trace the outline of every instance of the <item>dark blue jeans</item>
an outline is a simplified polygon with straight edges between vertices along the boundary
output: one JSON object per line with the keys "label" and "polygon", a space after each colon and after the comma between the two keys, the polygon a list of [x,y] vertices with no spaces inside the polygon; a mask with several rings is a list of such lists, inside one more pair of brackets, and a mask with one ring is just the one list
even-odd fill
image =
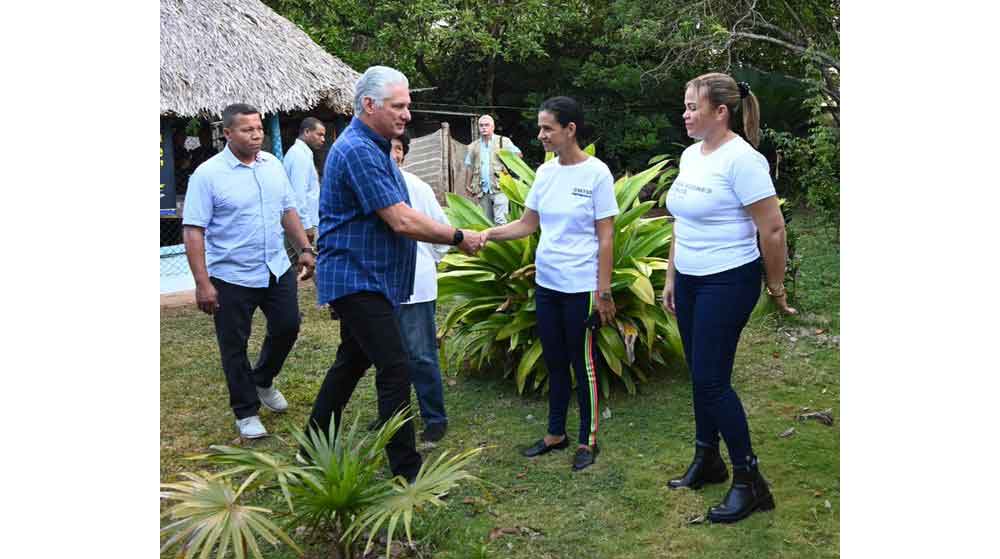
{"label": "dark blue jeans", "polygon": [[592,446],[596,444],[599,417],[598,408],[596,358],[596,341],[585,323],[596,307],[592,292],[564,293],[537,286],[536,291],[536,305],[537,329],[543,349],[542,355],[549,374],[549,420],[548,433],[557,436],[565,433],[567,412],[570,398],[571,385],[570,366],[576,371],[577,395],[580,411],[579,444]]}
{"label": "dark blue jeans", "polygon": [[435,319],[436,301],[429,301],[420,303],[400,305],[399,320],[404,344],[409,356],[410,378],[417,396],[421,415],[425,426],[437,423],[447,423],[447,416],[445,410],[441,374],[439,366]]}
{"label": "dark blue jeans", "polygon": [[692,276],[677,272],[675,278],[675,302],[677,321],[692,381],[696,431],[696,445],[718,447],[720,433],[725,441],[734,468],[746,467],[747,457],[753,454],[746,416],[740,400],[731,383],[734,359],[740,335],[760,295],[762,265],[759,259],[742,266],[707,276]]}

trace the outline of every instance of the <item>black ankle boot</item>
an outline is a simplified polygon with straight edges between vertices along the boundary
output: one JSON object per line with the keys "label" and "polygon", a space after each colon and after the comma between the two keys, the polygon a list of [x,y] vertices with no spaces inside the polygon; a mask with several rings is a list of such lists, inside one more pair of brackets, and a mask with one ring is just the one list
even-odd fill
{"label": "black ankle boot", "polygon": [[724,462],[721,457],[718,447],[707,447],[696,445],[694,459],[683,476],[679,479],[668,480],[668,487],[672,489],[683,487],[688,487],[692,489],[700,489],[703,485],[713,483],[722,483],[728,479],[728,472]]}
{"label": "black ankle boot", "polygon": [[767,511],[775,508],[774,500],[767,483],[759,471],[756,457],[751,457],[746,468],[734,468],[733,477],[733,484],[720,504],[708,510],[707,518],[710,522],[721,523],[730,523],[739,521],[747,517],[757,510]]}

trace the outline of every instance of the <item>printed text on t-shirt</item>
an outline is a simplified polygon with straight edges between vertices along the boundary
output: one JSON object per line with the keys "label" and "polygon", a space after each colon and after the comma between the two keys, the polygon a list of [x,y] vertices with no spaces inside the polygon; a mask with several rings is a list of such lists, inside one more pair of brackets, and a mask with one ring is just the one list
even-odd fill
{"label": "printed text on t-shirt", "polygon": [[693,190],[706,194],[711,194],[713,190],[711,188],[699,186],[691,183],[675,181],[671,187],[671,189],[682,195],[687,193],[688,189]]}
{"label": "printed text on t-shirt", "polygon": [[580,187],[574,187],[571,193],[575,196],[585,197],[589,198],[592,197],[592,189],[588,189]]}

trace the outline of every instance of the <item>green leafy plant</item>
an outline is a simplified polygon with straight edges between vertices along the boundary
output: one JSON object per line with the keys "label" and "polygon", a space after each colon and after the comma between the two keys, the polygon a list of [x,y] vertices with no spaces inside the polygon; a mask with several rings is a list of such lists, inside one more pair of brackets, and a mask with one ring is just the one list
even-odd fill
{"label": "green leafy plant", "polygon": [[803,136],[769,129],[764,131],[764,137],[773,142],[780,159],[778,181],[782,183],[787,193],[802,199],[808,207],[839,227],[840,145],[839,123],[830,115],[830,105],[837,105],[823,90],[823,82],[818,70],[812,68],[809,81],[811,95],[802,104],[811,114],[808,123],[809,129]]}
{"label": "green leafy plant", "polygon": [[238,500],[253,480],[248,479],[236,490],[228,477],[210,476],[191,473],[181,473],[186,481],[162,485],[161,498],[177,502],[164,512],[161,518],[169,517],[173,521],[160,530],[169,537],[161,548],[161,553],[177,547],[177,557],[198,557],[206,559],[217,545],[216,559],[223,559],[231,548],[237,559],[246,558],[248,549],[256,559],[263,559],[257,541],[258,537],[275,546],[279,539],[301,554],[301,549],[279,528],[265,516],[272,513],[269,509],[240,504]]}
{"label": "green leafy plant", "polygon": [[[355,557],[357,540],[368,532],[364,553],[371,549],[374,537],[383,526],[387,528],[387,549],[391,548],[394,535],[400,525],[412,546],[411,528],[413,516],[431,506],[444,506],[441,497],[463,480],[476,480],[466,469],[482,449],[477,447],[452,455],[446,452],[423,464],[412,485],[400,476],[390,479],[379,478],[379,473],[385,462],[385,448],[392,437],[412,417],[401,411],[388,420],[376,433],[360,432],[356,423],[329,436],[311,429],[307,434],[295,430],[292,434],[311,459],[310,465],[299,466],[268,452],[224,446],[211,446],[212,452],[190,458],[229,467],[219,473],[206,477],[195,474],[181,474],[190,481],[163,485],[171,491],[160,494],[165,498],[179,502],[164,514],[177,520],[160,530],[168,537],[164,550],[179,544],[178,556],[207,558],[218,543],[216,558],[222,559],[231,547],[236,557],[242,559],[248,549],[259,559],[258,537],[272,544],[283,541],[301,554],[301,549],[267,517],[272,510],[240,504],[241,497],[254,489],[264,490],[277,483],[288,511],[280,511],[288,528],[304,527],[311,533],[331,533],[338,541],[342,558]],[[231,479],[246,474],[238,490],[233,490]]]}
{"label": "green leafy plant", "polygon": [[[449,367],[462,366],[481,371],[487,364],[501,367],[506,375],[513,376],[520,393],[528,386],[547,391],[548,374],[541,356],[541,344],[535,331],[534,260],[540,232],[522,239],[488,243],[475,257],[452,253],[443,259],[439,276],[439,297],[443,303],[454,305],[439,329],[438,336],[447,340],[443,347],[443,360]],[[615,221],[612,289],[617,309],[615,324],[602,327],[596,335],[596,343],[611,375],[601,370],[598,376],[604,395],[610,392],[610,377],[616,378],[634,395],[637,383],[645,382],[651,372],[684,359],[676,324],[655,299],[663,286],[672,227],[665,217],[642,218],[655,205],[655,201],[639,202],[640,189],[661,173],[668,161],[662,161],[639,174],[620,178],[613,187],[620,212]],[[535,172],[516,156],[503,149],[500,157],[515,176],[503,175],[499,185],[511,202],[510,219],[522,216],[525,199],[534,181]],[[449,195],[447,213],[453,225],[479,231],[491,226],[490,222],[474,202],[459,196]],[[586,148],[592,155],[593,145]]]}

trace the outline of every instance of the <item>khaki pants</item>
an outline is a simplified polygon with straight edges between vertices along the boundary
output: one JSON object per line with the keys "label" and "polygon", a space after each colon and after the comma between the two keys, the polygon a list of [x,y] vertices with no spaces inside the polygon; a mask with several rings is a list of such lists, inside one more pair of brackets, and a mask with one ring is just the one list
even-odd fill
{"label": "khaki pants", "polygon": [[509,201],[506,195],[501,192],[493,192],[489,193],[485,193],[477,200],[487,218],[493,221],[494,225],[503,225],[507,223],[507,218],[509,206]]}

